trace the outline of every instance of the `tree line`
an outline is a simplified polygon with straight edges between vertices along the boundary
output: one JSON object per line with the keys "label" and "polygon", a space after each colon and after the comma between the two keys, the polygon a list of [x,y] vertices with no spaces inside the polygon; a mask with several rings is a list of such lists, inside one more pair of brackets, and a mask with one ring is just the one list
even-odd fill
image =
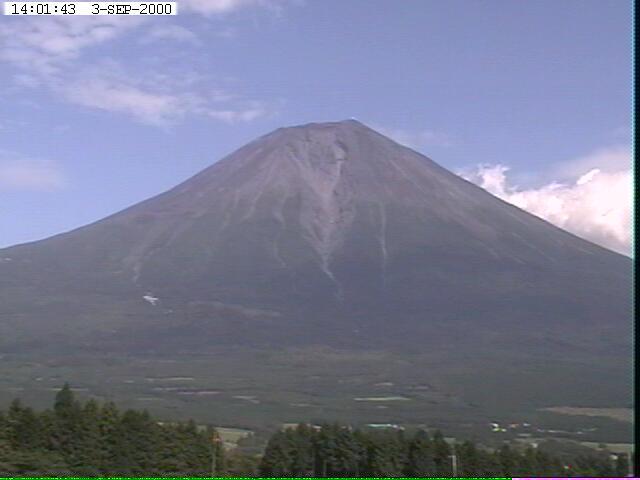
{"label": "tree line", "polygon": [[557,476],[625,476],[629,467],[624,454],[614,460],[608,455],[582,455],[569,460],[557,458],[534,448],[516,449],[506,444],[497,450],[482,449],[470,441],[450,445],[438,431],[430,435],[422,430],[410,435],[398,430],[355,430],[342,425],[300,426],[278,431],[271,435],[262,454],[258,457],[236,451],[225,454],[214,428],[197,426],[194,422],[160,423],[145,411],[121,410],[112,402],[99,403],[94,400],[79,402],[66,384],[56,395],[53,408],[38,412],[14,399],[6,411],[0,411],[0,476],[24,477],[35,476],[74,476],[101,477],[105,476],[156,477],[180,476],[207,477],[215,471],[216,476],[315,477],[449,477],[454,475],[466,477]]}
{"label": "tree line", "polygon": [[170,424],[160,424],[145,411],[127,410],[121,412],[113,402],[101,404],[93,400],[82,403],[76,400],[69,386],[65,385],[55,398],[53,409],[37,412],[14,399],[6,412],[0,412],[0,476],[210,476],[212,460],[212,430],[200,431],[193,422]]}
{"label": "tree line", "polygon": [[614,459],[606,453],[577,456],[571,459],[555,457],[530,446],[521,451],[505,443],[501,448],[492,450],[481,448],[469,441],[452,445],[447,442],[440,431],[436,431],[431,437],[424,429],[407,436],[402,430],[385,429],[381,430],[356,430],[340,425],[326,425],[318,427],[300,425],[295,428],[279,431],[271,437],[266,447],[260,466],[260,475],[268,477],[449,477],[455,476],[467,477],[623,477],[628,475],[628,460],[624,454]]}

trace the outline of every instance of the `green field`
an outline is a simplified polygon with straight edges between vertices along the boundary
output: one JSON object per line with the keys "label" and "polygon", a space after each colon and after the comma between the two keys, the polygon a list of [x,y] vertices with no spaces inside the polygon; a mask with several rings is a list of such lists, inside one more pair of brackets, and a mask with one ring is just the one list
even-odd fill
{"label": "green field", "polygon": [[[625,443],[631,438],[631,427],[628,423],[601,416],[567,415],[540,409],[568,403],[579,395],[583,404],[595,408],[624,408],[610,402],[621,394],[574,382],[569,388],[562,382],[571,373],[571,365],[565,365],[561,376],[550,364],[545,371],[541,362],[513,361],[506,369],[499,358],[484,357],[482,366],[485,370],[480,382],[475,372],[478,362],[465,362],[463,356],[450,363],[437,354],[396,354],[379,351],[348,352],[328,348],[317,347],[280,350],[218,348],[201,355],[112,356],[80,354],[37,359],[5,354],[0,361],[0,406],[6,407],[13,398],[19,397],[29,404],[41,408],[50,406],[53,392],[68,380],[80,398],[117,401],[124,408],[145,408],[160,418],[182,420],[192,418],[200,423],[259,432],[271,431],[285,423],[337,421],[354,425],[384,423],[439,428],[453,436],[497,442],[526,436],[562,438],[578,441]],[[605,387],[610,380],[608,368],[593,369],[593,378],[599,378]],[[493,432],[491,422],[498,422],[506,431]],[[237,435],[229,431],[225,441],[234,442]],[[576,371],[585,367],[576,363]]]}
{"label": "green field", "polygon": [[633,421],[633,410],[630,408],[599,408],[577,407],[549,407],[544,409],[544,410],[560,414],[609,418],[620,421],[629,423]]}

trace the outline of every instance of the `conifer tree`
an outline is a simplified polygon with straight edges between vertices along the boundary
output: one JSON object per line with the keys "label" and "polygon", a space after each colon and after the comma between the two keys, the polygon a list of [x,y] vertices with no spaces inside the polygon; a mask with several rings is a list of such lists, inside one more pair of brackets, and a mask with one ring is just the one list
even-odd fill
{"label": "conifer tree", "polygon": [[292,450],[285,431],[280,431],[271,436],[265,450],[260,467],[260,475],[267,477],[285,477],[290,476],[290,467],[292,463]]}
{"label": "conifer tree", "polygon": [[424,477],[435,476],[436,472],[431,441],[428,434],[425,430],[418,430],[408,445],[408,451],[407,462],[405,470],[405,475],[412,477]]}
{"label": "conifer tree", "polygon": [[61,390],[57,393],[55,398],[54,405],[54,411],[58,417],[67,417],[76,413],[77,405],[74,395],[68,383],[65,383]]}
{"label": "conifer tree", "polygon": [[298,477],[310,477],[314,475],[315,460],[314,456],[315,452],[315,431],[306,424],[300,424],[293,430],[288,430],[287,434],[293,450],[291,464],[291,474]]}
{"label": "conifer tree", "polygon": [[456,445],[455,452],[457,456],[457,475],[464,477],[471,477],[479,475],[483,468],[481,454],[473,443],[469,441],[466,441],[460,445]]}
{"label": "conifer tree", "polygon": [[438,430],[434,433],[432,442],[433,448],[433,456],[436,469],[436,474],[443,477],[447,476],[451,476],[452,472],[451,459],[451,448],[444,438],[443,434]]}
{"label": "conifer tree", "polygon": [[116,405],[112,402],[107,402],[100,407],[98,414],[98,429],[101,445],[101,449],[99,455],[99,459],[97,463],[98,468],[104,473],[109,472],[116,466],[116,452],[118,449],[119,438],[118,425],[120,421],[120,414]]}
{"label": "conifer tree", "polygon": [[100,474],[101,456],[102,445],[99,418],[100,411],[98,403],[94,400],[90,399],[79,412],[80,416],[76,433],[77,437],[76,441],[77,449],[73,452],[73,456],[68,461],[69,465],[77,472],[83,476],[95,476]]}
{"label": "conifer tree", "polygon": [[358,441],[351,430],[346,427],[339,427],[335,432],[336,453],[334,455],[334,462],[332,465],[332,473],[338,476],[349,477],[360,476],[360,469],[361,459],[364,455],[365,449]]}
{"label": "conifer tree", "polygon": [[406,462],[404,441],[401,433],[382,431],[368,433],[367,458],[367,474],[371,476],[381,477],[398,477],[402,476]]}
{"label": "conifer tree", "polygon": [[499,450],[497,454],[498,461],[500,465],[501,469],[501,475],[508,477],[513,477],[517,469],[519,457],[517,453],[509,445],[505,444]]}

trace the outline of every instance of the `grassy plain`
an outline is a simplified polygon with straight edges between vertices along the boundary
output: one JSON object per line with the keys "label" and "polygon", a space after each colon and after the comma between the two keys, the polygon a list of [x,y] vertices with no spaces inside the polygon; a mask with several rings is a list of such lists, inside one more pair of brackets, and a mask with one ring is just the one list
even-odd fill
{"label": "grassy plain", "polygon": [[[124,408],[146,408],[160,418],[182,420],[192,418],[198,422],[235,429],[269,432],[285,423],[338,421],[358,426],[374,423],[393,423],[410,427],[440,428],[450,436],[496,442],[527,436],[570,439],[575,441],[626,443],[631,438],[631,424],[611,416],[569,415],[551,407],[576,404],[576,399],[591,409],[622,409],[628,406],[614,403],[625,395],[612,387],[620,382],[605,365],[593,368],[591,379],[597,379],[602,387],[595,389],[590,382],[566,384],[566,379],[585,365],[564,364],[561,374],[552,362],[546,364],[539,359],[512,359],[506,368],[502,359],[489,355],[473,361],[462,353],[453,362],[436,353],[402,354],[379,351],[344,351],[322,347],[284,349],[216,348],[199,355],[178,352],[153,355],[125,356],[82,353],[39,357],[4,354],[0,360],[0,408],[6,408],[11,399],[19,397],[28,404],[41,408],[50,407],[55,390],[68,380],[80,397],[115,401]],[[499,422],[507,432],[492,432],[491,422]],[[477,374],[478,367],[484,369],[480,380]]]}

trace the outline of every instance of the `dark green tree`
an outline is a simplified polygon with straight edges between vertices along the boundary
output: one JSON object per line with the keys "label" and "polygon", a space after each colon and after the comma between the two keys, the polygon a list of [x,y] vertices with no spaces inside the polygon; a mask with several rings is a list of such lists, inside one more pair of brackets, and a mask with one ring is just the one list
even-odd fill
{"label": "dark green tree", "polygon": [[6,426],[7,430],[6,434],[10,444],[15,450],[24,449],[43,448],[45,445],[45,439],[42,434],[42,425],[39,416],[29,407],[24,407],[19,400],[14,400],[10,405],[7,416]]}
{"label": "dark green tree", "polygon": [[484,469],[482,454],[476,447],[475,444],[469,441],[466,441],[460,445],[457,445],[455,449],[455,453],[457,457],[457,476],[468,477],[478,476]]}
{"label": "dark green tree", "polygon": [[292,474],[297,477],[312,477],[314,474],[315,450],[315,432],[308,424],[299,424],[294,430],[290,429],[285,432],[292,450],[292,456],[290,469]]}
{"label": "dark green tree", "polygon": [[359,441],[350,428],[344,427],[339,427],[335,432],[335,442],[337,450],[334,456],[334,461],[331,467],[332,473],[337,476],[348,477],[360,477],[361,460],[364,456],[365,452],[365,447]]}
{"label": "dark green tree", "polygon": [[76,447],[68,459],[67,462],[76,472],[83,476],[96,476],[101,473],[102,453],[103,448],[100,427],[100,408],[98,404],[95,400],[91,399],[78,411],[80,415],[76,427],[76,432],[77,438],[74,440]]}
{"label": "dark green tree", "polygon": [[436,475],[436,466],[434,461],[432,444],[427,432],[423,430],[419,430],[415,434],[413,438],[409,443],[408,450],[408,457],[405,470],[405,474],[410,477],[428,477]]}
{"label": "dark green tree", "polygon": [[377,477],[402,477],[407,460],[406,453],[406,444],[401,432],[389,431],[374,431],[367,434],[367,475]]}
{"label": "dark green tree", "polygon": [[446,477],[452,476],[452,470],[451,455],[452,453],[451,448],[440,431],[438,429],[434,434],[432,439],[433,451],[433,455],[437,476]]}
{"label": "dark green tree", "polygon": [[519,462],[519,458],[517,453],[509,445],[505,444],[497,451],[497,459],[501,469],[501,475],[503,476],[510,477],[514,476],[514,472],[516,471]]}
{"label": "dark green tree", "polygon": [[260,466],[260,475],[266,477],[287,477],[291,476],[291,466],[294,453],[287,435],[285,431],[280,431],[272,435],[267,444]]}
{"label": "dark green tree", "polygon": [[77,415],[79,409],[79,405],[76,401],[73,393],[69,384],[65,383],[61,390],[56,395],[54,403],[54,411],[57,416],[62,418]]}
{"label": "dark green tree", "polygon": [[155,424],[147,412],[140,412],[133,410],[126,410],[122,416],[115,432],[116,438],[114,454],[117,471],[122,476],[147,474],[151,475],[155,474],[158,462],[158,452],[155,446]]}

